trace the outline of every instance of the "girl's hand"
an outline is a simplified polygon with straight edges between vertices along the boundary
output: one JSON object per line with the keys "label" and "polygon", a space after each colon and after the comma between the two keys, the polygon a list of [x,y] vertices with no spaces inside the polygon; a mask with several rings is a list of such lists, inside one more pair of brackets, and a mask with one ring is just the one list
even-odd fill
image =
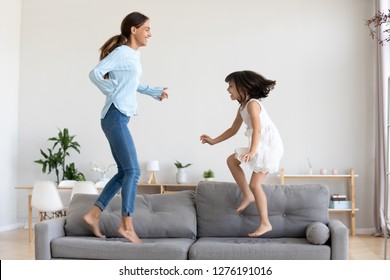
{"label": "girl's hand", "polygon": [[242,162],[250,162],[250,160],[254,157],[254,153],[248,152],[249,153],[245,153],[241,154],[240,158]]}
{"label": "girl's hand", "polygon": [[207,135],[205,134],[204,134],[200,136],[200,139],[202,143],[203,144],[207,143],[211,145],[214,145],[214,139],[213,139]]}
{"label": "girl's hand", "polygon": [[168,87],[164,87],[163,90],[162,94],[158,97],[161,102],[163,99],[168,99],[168,93],[166,92],[167,88]]}

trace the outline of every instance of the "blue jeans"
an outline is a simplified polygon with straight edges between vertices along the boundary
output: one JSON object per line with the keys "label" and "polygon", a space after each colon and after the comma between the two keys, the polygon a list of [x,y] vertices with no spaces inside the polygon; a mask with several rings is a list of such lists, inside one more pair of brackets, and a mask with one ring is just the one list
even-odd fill
{"label": "blue jeans", "polygon": [[101,126],[108,140],[111,150],[113,156],[118,168],[118,172],[105,186],[102,192],[95,203],[102,211],[105,209],[109,202],[121,188],[122,204],[122,216],[132,216],[134,212],[134,205],[138,183],[140,176],[140,170],[136,151],[133,139],[127,126],[130,118],[123,114],[112,104],[107,113],[104,119],[101,120]]}

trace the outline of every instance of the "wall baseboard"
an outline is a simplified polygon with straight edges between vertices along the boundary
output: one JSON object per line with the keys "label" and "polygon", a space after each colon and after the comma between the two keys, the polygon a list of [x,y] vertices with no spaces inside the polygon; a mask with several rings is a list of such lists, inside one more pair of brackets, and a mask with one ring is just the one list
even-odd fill
{"label": "wall baseboard", "polygon": [[375,228],[357,228],[356,230],[356,234],[367,235],[371,235],[375,233]]}
{"label": "wall baseboard", "polygon": [[11,224],[13,225],[9,225],[1,227],[0,228],[0,232],[5,231],[16,229],[24,226],[20,224]]}

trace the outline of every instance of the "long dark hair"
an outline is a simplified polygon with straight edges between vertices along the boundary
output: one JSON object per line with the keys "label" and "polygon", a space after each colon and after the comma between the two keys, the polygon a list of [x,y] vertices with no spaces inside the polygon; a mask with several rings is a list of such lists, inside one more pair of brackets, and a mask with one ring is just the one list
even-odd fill
{"label": "long dark hair", "polygon": [[244,101],[244,103],[250,99],[254,98],[259,99],[267,97],[270,91],[275,87],[276,81],[267,79],[261,75],[252,71],[247,70],[243,71],[237,71],[230,74],[225,78],[225,82],[234,82],[235,85],[240,96],[240,98],[238,101],[241,105]]}
{"label": "long dark hair", "polygon": [[112,37],[104,43],[100,49],[101,53],[100,56],[100,60],[103,59],[117,47],[126,44],[129,39],[130,41],[131,28],[134,27],[138,28],[144,24],[150,18],[138,12],[132,12],[126,16],[123,20],[121,24],[121,34]]}

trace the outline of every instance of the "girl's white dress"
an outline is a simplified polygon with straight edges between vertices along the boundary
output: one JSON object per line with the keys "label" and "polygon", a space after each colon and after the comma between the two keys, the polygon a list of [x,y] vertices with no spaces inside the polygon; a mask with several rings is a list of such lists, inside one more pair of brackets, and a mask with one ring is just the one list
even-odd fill
{"label": "girl's white dress", "polygon": [[255,172],[267,173],[274,173],[279,171],[279,164],[284,152],[283,144],[279,132],[267,113],[264,107],[258,99],[250,99],[243,110],[240,113],[247,128],[245,134],[249,139],[249,147],[242,147],[235,150],[235,157],[243,163],[241,160],[241,154],[248,152],[251,142],[252,131],[253,131],[249,115],[247,109],[249,102],[256,102],[260,105],[261,109],[259,116],[261,126],[260,141],[255,156],[250,161],[245,163]]}

